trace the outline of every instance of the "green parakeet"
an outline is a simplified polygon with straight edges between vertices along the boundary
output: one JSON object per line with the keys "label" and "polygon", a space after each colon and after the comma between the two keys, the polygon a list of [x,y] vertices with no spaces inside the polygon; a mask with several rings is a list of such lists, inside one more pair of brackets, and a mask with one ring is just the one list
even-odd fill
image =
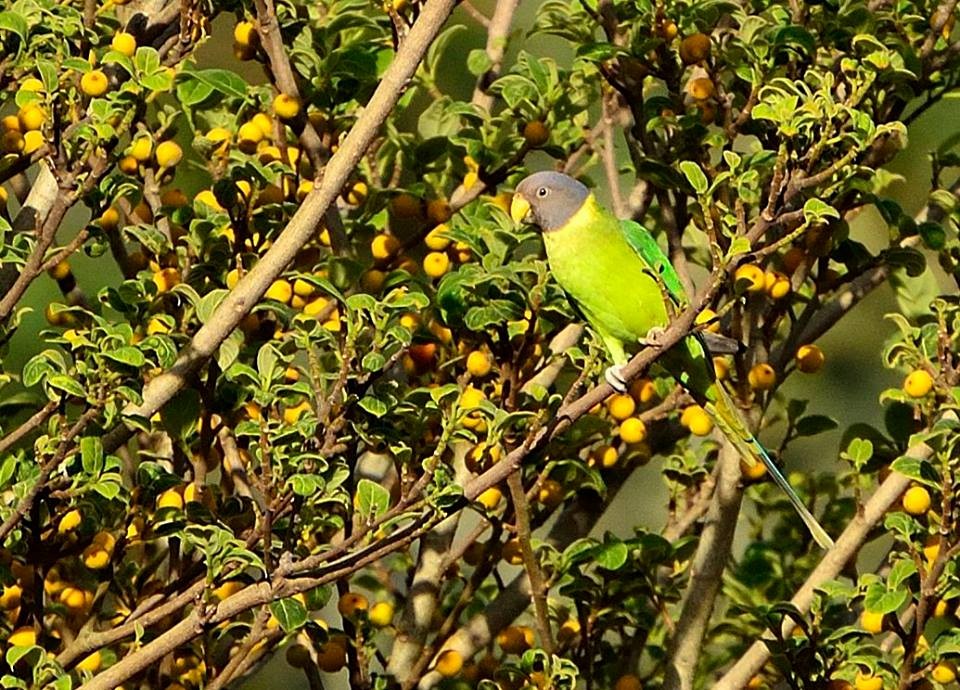
{"label": "green parakeet", "polygon": [[[667,327],[670,316],[666,300],[679,312],[689,301],[679,277],[654,238],[638,223],[619,220],[596,200],[588,188],[568,175],[549,171],[529,175],[518,185],[509,211],[515,222],[529,222],[541,228],[551,274],[580,310],[606,347],[613,362],[605,377],[617,391],[626,389],[620,370],[627,361],[626,346],[645,342],[647,335]],[[748,427],[723,385],[715,380],[712,358],[700,333],[687,337],[663,355],[659,361],[712,417],[716,425],[749,463],[762,462],[793,505],[819,545],[828,549],[833,543]]]}

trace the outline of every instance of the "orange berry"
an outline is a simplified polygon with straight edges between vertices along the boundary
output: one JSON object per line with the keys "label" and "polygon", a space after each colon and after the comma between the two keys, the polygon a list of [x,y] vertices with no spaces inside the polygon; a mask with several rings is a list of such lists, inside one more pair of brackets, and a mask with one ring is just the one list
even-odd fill
{"label": "orange berry", "polygon": [[795,358],[798,370],[804,373],[815,373],[822,369],[825,362],[825,356],[822,350],[816,344],[807,344],[799,347],[796,353]]}
{"label": "orange berry", "polygon": [[751,368],[748,374],[748,381],[751,387],[755,390],[762,391],[771,389],[776,383],[776,375],[775,371],[771,365],[767,363],[760,363]]}

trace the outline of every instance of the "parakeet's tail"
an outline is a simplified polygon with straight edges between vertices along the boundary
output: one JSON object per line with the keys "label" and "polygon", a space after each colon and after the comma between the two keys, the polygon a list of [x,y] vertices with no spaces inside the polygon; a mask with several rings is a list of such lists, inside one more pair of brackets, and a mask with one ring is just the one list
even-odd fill
{"label": "parakeet's tail", "polygon": [[719,382],[715,387],[717,393],[715,402],[706,402],[704,408],[727,438],[748,462],[762,462],[775,482],[785,493],[817,543],[824,549],[833,547],[833,541],[809,510],[780,471],[763,445],[753,436],[729,395]]}

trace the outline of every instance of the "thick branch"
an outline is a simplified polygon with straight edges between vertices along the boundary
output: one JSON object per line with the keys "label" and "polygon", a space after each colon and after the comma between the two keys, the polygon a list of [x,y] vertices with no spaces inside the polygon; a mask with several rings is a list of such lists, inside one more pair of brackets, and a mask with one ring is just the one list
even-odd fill
{"label": "thick branch", "polygon": [[703,531],[691,567],[691,575],[675,634],[671,642],[664,686],[665,690],[689,690],[694,687],[695,674],[716,597],[721,587],[723,571],[729,558],[742,498],[740,455],[732,444],[725,441],[719,455],[719,475]]}

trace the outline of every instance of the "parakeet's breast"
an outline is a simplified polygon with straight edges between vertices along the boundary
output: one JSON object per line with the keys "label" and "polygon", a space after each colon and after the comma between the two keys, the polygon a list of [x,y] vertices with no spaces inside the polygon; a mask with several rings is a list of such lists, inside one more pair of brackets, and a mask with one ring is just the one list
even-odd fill
{"label": "parakeet's breast", "polygon": [[642,260],[629,245],[620,228],[619,221],[596,202],[591,194],[585,203],[561,229],[543,233],[548,261],[554,278],[576,302],[592,325],[625,342],[632,342],[645,336],[651,328],[665,326],[668,317],[659,283],[646,271]]}

